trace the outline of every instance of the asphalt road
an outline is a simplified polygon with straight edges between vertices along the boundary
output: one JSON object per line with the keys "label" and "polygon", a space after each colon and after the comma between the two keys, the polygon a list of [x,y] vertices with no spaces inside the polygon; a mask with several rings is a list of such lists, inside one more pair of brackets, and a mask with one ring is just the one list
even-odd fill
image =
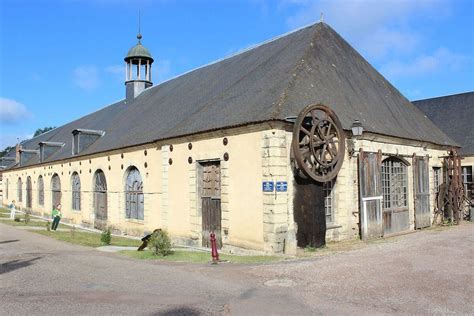
{"label": "asphalt road", "polygon": [[112,314],[177,315],[204,315],[209,314],[242,315],[373,314],[427,314],[474,313],[474,229],[474,225],[466,224],[443,231],[431,230],[397,237],[378,243],[372,243],[361,249],[305,260],[253,266],[222,264],[218,266],[134,260],[84,247],[71,245],[0,223],[0,315]]}

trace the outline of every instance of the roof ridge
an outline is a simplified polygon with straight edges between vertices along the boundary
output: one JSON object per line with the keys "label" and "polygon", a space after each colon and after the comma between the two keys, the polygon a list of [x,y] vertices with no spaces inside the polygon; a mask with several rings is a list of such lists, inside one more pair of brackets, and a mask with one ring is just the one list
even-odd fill
{"label": "roof ridge", "polygon": [[461,92],[453,94],[444,95],[427,98],[415,100],[409,101],[412,102],[416,102],[430,100],[443,98],[452,97],[458,96],[466,94],[474,94],[474,91],[468,91],[464,92]]}
{"label": "roof ridge", "polygon": [[176,79],[186,75],[193,72],[224,61],[240,55],[262,46],[266,45],[297,32],[302,30],[308,28],[321,24],[322,25],[328,25],[323,22],[313,22],[310,24],[308,24],[296,29],[274,37],[268,40],[266,40],[260,43],[249,46],[240,50],[235,53],[229,55],[210,62],[206,64],[199,66],[163,81],[156,85],[147,88],[143,91],[151,90],[160,86],[168,82]]}

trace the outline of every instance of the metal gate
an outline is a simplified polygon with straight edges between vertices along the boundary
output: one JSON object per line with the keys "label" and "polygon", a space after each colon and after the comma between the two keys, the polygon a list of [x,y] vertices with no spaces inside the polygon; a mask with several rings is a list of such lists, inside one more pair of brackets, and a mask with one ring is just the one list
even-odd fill
{"label": "metal gate", "polygon": [[377,238],[383,236],[382,206],[381,204],[383,199],[381,185],[381,160],[382,154],[380,150],[378,153],[372,153],[364,152],[361,148],[359,155],[359,180],[360,202],[360,215],[361,233],[362,239]]}
{"label": "metal gate", "polygon": [[220,162],[216,161],[217,162],[209,162],[201,163],[202,168],[201,185],[202,235],[202,247],[211,247],[209,238],[210,232],[214,232],[216,236],[218,249],[222,247],[221,228],[221,197]]}
{"label": "metal gate", "polygon": [[428,157],[418,157],[413,154],[414,185],[415,197],[415,228],[417,229],[431,226],[430,225],[430,203],[429,184],[429,180]]}
{"label": "metal gate", "polygon": [[61,184],[59,176],[56,174],[54,174],[51,181],[52,199],[52,204],[53,208],[61,204]]}
{"label": "metal gate", "polygon": [[31,208],[32,206],[32,188],[31,177],[29,176],[27,177],[26,188],[26,206],[27,208]]}
{"label": "metal gate", "polygon": [[105,228],[107,221],[107,185],[105,175],[102,170],[97,170],[94,176],[94,195],[93,199],[94,205],[94,212],[95,216],[94,221],[94,227],[100,229]]}

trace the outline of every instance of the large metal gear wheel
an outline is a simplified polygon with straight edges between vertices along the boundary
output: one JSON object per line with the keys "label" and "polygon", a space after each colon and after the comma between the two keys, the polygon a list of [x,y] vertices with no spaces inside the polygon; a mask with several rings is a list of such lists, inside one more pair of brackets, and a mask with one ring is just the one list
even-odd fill
{"label": "large metal gear wheel", "polygon": [[345,135],[340,122],[336,114],[329,107],[319,104],[308,106],[301,111],[294,126],[292,147],[294,158],[299,168],[304,175],[318,182],[325,182],[333,180],[337,175],[343,163],[345,152]]}

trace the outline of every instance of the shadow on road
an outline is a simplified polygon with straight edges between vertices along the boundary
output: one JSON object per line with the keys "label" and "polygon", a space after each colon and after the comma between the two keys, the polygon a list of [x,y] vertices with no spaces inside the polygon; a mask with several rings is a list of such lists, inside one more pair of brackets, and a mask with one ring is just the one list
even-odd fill
{"label": "shadow on road", "polygon": [[18,240],[6,240],[4,241],[0,241],[0,244],[4,244],[14,242],[20,241]]}
{"label": "shadow on road", "polygon": [[187,307],[176,307],[178,308],[174,308],[167,310],[158,312],[153,315],[160,316],[195,316],[202,315],[202,313],[196,309],[191,308]]}
{"label": "shadow on road", "polygon": [[4,263],[0,265],[0,274],[8,273],[9,272],[22,268],[29,266],[34,263],[34,261],[41,259],[43,257],[36,257],[31,259],[25,260],[14,260]]}

